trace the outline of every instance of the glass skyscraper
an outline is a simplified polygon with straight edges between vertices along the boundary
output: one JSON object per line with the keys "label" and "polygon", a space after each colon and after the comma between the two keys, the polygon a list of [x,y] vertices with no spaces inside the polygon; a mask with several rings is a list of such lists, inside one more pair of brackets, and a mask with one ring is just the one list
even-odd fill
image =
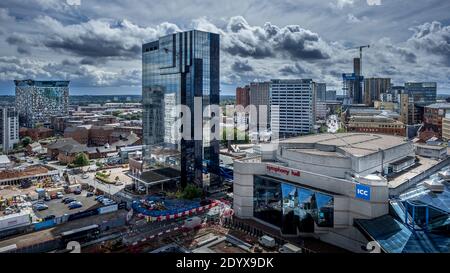
{"label": "glass skyscraper", "polygon": [[[202,170],[207,166],[209,171],[209,187],[220,186],[219,169],[219,139],[214,139],[211,135],[220,129],[218,124],[204,130],[202,124],[194,124],[194,117],[200,115],[203,124],[210,122],[217,113],[213,112],[208,115],[204,115],[194,111],[194,101],[201,101],[203,110],[210,105],[219,105],[219,54],[220,48],[219,35],[211,33],[194,30],[161,37],[157,40],[143,45],[142,52],[142,79],[144,150],[145,161],[150,165],[169,166],[180,170],[181,176],[181,184],[194,183],[200,186],[204,186],[206,180]],[[189,119],[183,113],[176,109],[176,105],[185,105],[191,110],[190,128],[182,128],[186,125],[177,126],[176,120]],[[194,133],[201,126],[202,137],[194,140]],[[186,139],[179,136],[187,134],[191,137]]]}
{"label": "glass skyscraper", "polygon": [[43,126],[49,126],[51,117],[68,114],[69,94],[69,81],[46,81],[24,80],[15,80],[16,90],[16,108],[19,114],[20,124],[25,127],[32,128]]}

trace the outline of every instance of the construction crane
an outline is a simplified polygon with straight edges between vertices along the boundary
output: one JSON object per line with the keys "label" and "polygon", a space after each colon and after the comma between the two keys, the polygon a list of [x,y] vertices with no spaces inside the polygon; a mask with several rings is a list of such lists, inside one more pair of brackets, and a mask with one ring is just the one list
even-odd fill
{"label": "construction crane", "polygon": [[360,46],[347,49],[350,50],[355,49],[359,49],[360,57],[360,72],[362,75],[362,52],[364,48],[370,48],[370,45],[362,45],[364,46]]}

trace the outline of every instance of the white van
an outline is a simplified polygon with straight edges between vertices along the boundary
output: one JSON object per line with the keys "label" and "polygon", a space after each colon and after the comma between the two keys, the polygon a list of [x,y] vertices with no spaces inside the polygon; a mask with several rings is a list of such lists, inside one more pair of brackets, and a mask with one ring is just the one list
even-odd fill
{"label": "white van", "polygon": [[285,244],[279,249],[280,254],[281,253],[302,253],[302,249],[292,244],[288,243]]}

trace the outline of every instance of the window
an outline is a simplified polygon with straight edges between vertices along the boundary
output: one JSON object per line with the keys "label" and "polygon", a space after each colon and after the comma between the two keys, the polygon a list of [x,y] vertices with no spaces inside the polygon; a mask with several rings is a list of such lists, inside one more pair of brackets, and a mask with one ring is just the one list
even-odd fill
{"label": "window", "polygon": [[334,199],[332,195],[327,194],[311,189],[305,187],[301,187],[264,176],[256,176],[254,186],[254,217],[262,220],[280,228],[283,234],[291,234],[295,235],[299,232],[314,232],[314,226],[327,227],[333,227],[334,217]]}

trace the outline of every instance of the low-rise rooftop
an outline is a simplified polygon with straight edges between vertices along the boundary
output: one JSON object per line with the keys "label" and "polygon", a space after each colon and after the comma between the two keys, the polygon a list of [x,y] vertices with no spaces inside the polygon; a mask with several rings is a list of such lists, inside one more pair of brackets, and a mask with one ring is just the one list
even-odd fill
{"label": "low-rise rooftop", "polygon": [[[325,134],[320,134],[297,137],[286,139],[279,142],[282,144],[309,144],[333,146],[353,156],[363,156],[378,152],[381,150],[386,150],[407,143],[407,141],[402,137],[388,135],[378,134],[352,133],[345,133],[333,134],[327,133]],[[314,148],[318,150],[317,147]]]}

